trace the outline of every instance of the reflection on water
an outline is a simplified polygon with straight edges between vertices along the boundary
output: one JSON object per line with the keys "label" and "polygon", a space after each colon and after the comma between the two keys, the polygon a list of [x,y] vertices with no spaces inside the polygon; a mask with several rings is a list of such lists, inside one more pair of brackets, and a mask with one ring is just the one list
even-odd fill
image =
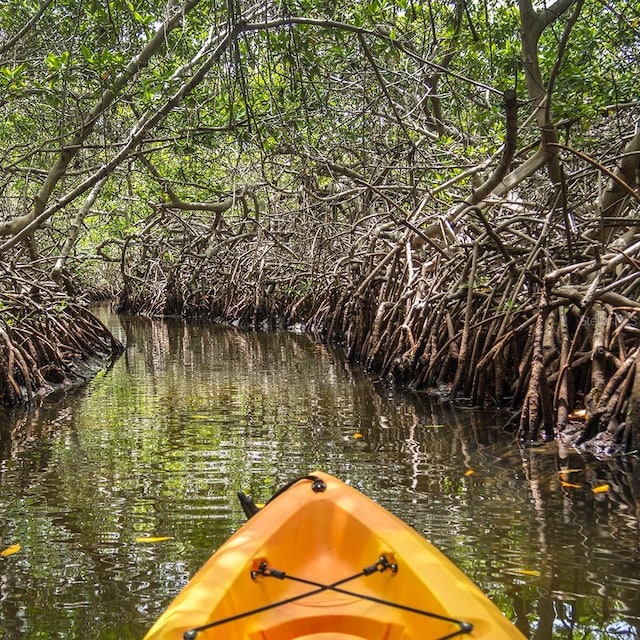
{"label": "reflection on water", "polygon": [[[0,559],[0,639],[52,638],[139,639],[196,569],[244,520],[235,498],[238,488],[262,502],[288,480],[319,467],[357,486],[433,541],[488,593],[498,605],[530,638],[640,638],[640,543],[638,533],[639,463],[632,457],[606,464],[558,451],[555,444],[522,450],[498,428],[506,416],[455,411],[430,399],[389,395],[343,363],[339,356],[303,337],[284,333],[256,334],[202,323],[113,317],[103,316],[128,347],[126,355],[82,389],[29,410],[0,413],[0,548],[20,543],[20,552]],[[170,536],[168,540],[149,545],[136,541],[143,536]],[[591,489],[607,485],[609,490],[595,493]]]}

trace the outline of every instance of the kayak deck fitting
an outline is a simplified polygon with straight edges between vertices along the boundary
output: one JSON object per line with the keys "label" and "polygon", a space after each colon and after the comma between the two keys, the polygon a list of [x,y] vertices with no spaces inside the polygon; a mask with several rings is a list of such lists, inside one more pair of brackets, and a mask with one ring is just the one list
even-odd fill
{"label": "kayak deck fitting", "polygon": [[454,564],[410,527],[352,487],[325,473],[315,472],[284,487],[260,510],[243,500],[249,519],[205,564],[152,627],[144,640],[204,640],[222,637],[229,640],[363,640],[446,640],[450,638],[523,639],[522,635],[495,606]]}

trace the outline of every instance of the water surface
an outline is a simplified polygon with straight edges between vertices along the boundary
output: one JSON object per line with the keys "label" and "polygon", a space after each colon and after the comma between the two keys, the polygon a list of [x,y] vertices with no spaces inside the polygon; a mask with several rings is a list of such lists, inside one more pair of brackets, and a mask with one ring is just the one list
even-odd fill
{"label": "water surface", "polygon": [[[560,450],[554,445],[522,449],[501,427],[509,416],[499,413],[456,410],[427,397],[392,394],[344,363],[340,354],[297,334],[255,333],[194,321],[117,318],[101,312],[128,348],[124,356],[81,389],[45,401],[28,411],[0,412],[0,548],[20,543],[21,551],[0,559],[0,638],[138,639],[210,554],[244,521],[235,493],[240,488],[261,503],[288,480],[319,468],[350,482],[416,528],[462,568],[531,639],[640,638],[640,542],[638,526],[640,470],[637,458],[629,457],[603,463]],[[144,535],[170,538],[152,545],[137,541]]]}

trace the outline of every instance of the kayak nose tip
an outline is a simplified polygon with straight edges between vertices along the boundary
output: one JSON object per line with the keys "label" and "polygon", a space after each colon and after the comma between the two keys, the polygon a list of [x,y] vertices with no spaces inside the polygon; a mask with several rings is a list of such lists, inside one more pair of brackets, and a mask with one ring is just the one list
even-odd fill
{"label": "kayak nose tip", "polygon": [[318,478],[313,479],[312,490],[316,493],[320,493],[325,491],[327,487],[325,482],[322,479]]}

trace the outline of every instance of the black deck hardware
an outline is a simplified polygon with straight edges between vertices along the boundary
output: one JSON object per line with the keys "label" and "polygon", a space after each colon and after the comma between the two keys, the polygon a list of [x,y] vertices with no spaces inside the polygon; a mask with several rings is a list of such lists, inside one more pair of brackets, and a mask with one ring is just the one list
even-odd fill
{"label": "black deck hardware", "polygon": [[470,633],[473,629],[473,624],[446,616],[368,595],[350,591],[340,586],[358,578],[384,572],[388,570],[395,574],[398,570],[398,565],[389,561],[383,554],[376,562],[364,568],[361,572],[330,584],[325,584],[303,578],[292,576],[281,570],[270,567],[267,561],[261,562],[258,568],[251,571],[251,577],[254,581],[261,577],[268,578],[287,579],[314,587],[311,591],[250,610],[197,627],[184,632],[182,640],[195,640],[199,632],[232,622],[306,598],[325,591],[330,591],[358,598],[423,616],[455,624],[459,628],[437,640],[446,640]]}
{"label": "black deck hardware", "polygon": [[[325,491],[327,487],[326,483],[320,478],[314,475],[307,475],[296,478],[289,482],[280,489],[268,500],[267,504],[272,501],[294,485],[303,480],[308,480],[312,482],[311,489],[316,493],[320,493]],[[237,495],[244,512],[248,520],[261,509],[254,503],[253,499],[242,492],[238,490]]]}

